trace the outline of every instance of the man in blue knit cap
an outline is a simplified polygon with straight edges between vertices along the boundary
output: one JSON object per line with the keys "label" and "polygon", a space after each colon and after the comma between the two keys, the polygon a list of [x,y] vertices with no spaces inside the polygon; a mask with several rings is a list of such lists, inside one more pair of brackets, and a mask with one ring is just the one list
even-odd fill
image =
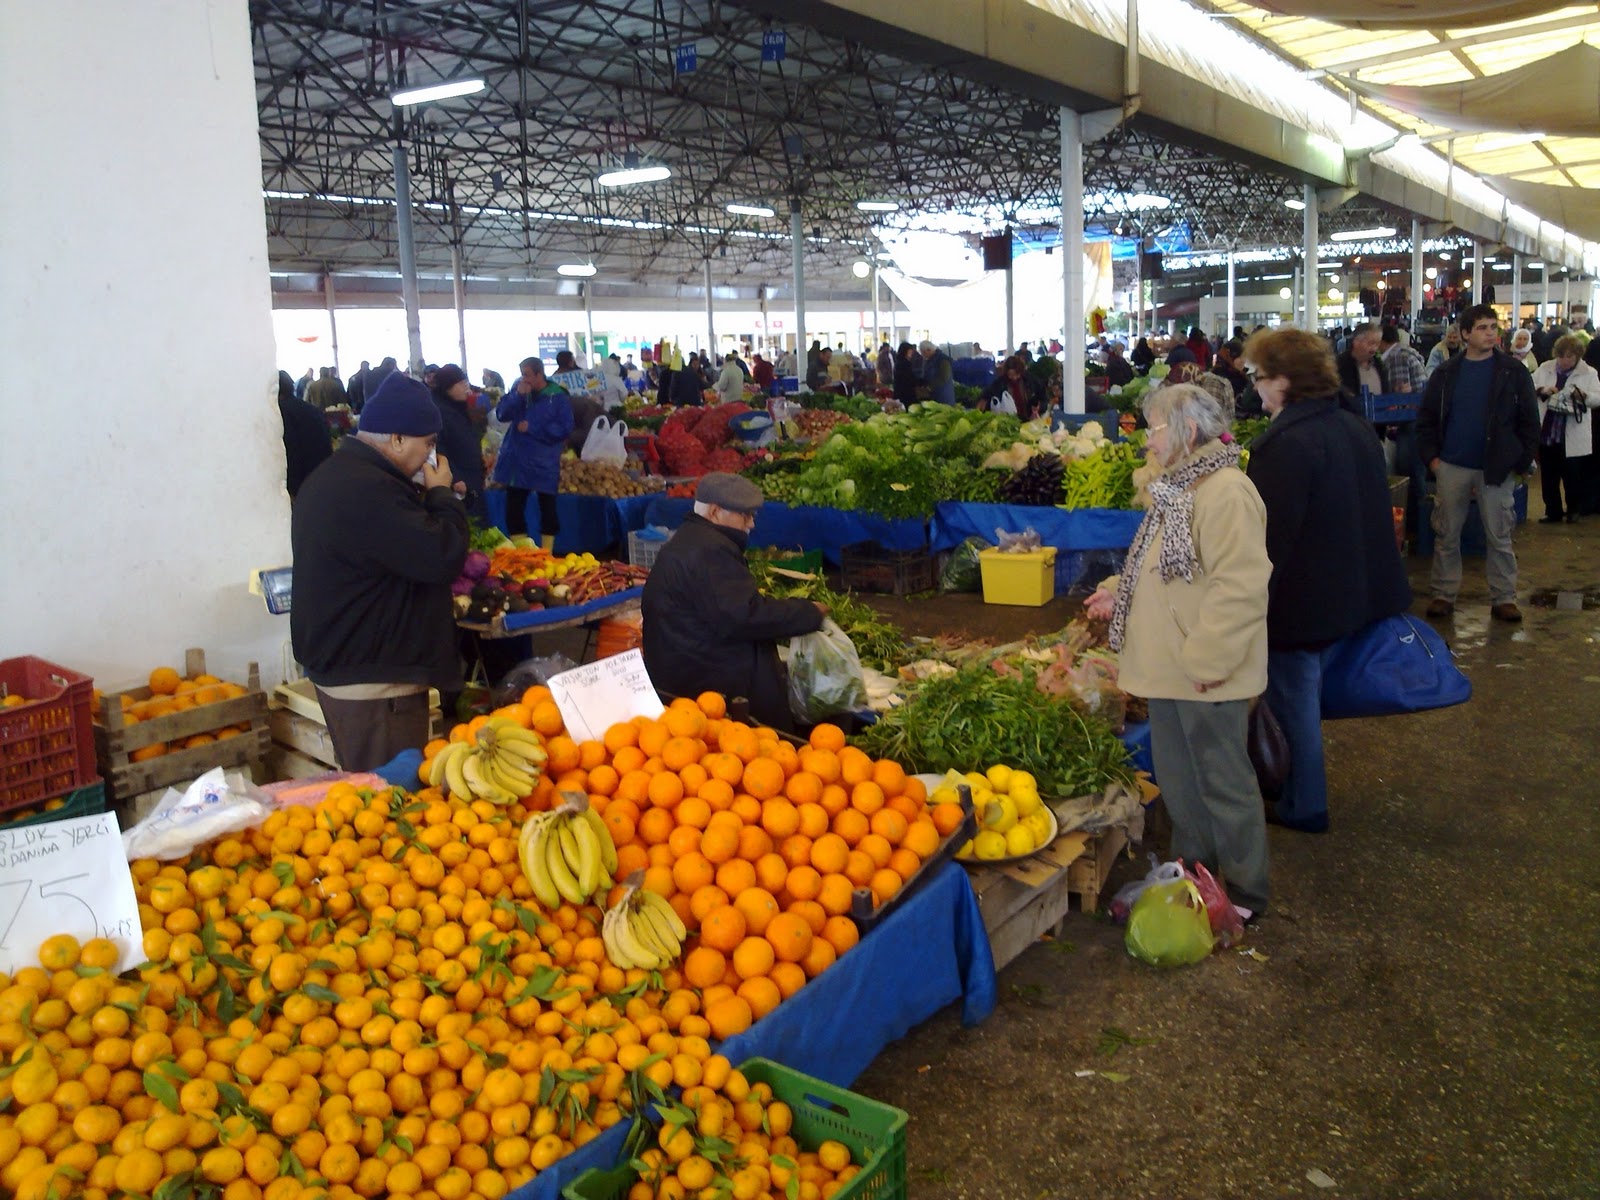
{"label": "man in blue knit cap", "polygon": [[428,737],[428,687],[451,693],[461,687],[461,667],[456,647],[451,585],[459,575],[468,550],[468,522],[447,459],[434,453],[442,418],[426,386],[395,371],[366,399],[358,430],[301,485],[292,517],[294,585],[290,630],[295,654],[315,686],[342,770],[371,770],[404,750],[423,747]]}

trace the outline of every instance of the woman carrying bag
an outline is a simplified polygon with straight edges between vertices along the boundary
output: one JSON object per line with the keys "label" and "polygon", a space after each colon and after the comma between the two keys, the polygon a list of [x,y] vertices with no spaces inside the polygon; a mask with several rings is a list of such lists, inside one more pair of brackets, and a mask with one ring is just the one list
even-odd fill
{"label": "woman carrying bag", "polygon": [[1328,828],[1327,789],[1321,728],[1324,666],[1340,641],[1383,618],[1406,611],[1413,599],[1396,541],[1382,448],[1369,423],[1341,407],[1339,377],[1328,341],[1302,330],[1287,328],[1255,333],[1244,352],[1255,370],[1255,388],[1272,423],[1251,445],[1249,475],[1266,507],[1266,548],[1272,564],[1267,621],[1269,651],[1266,701],[1288,740],[1290,771],[1269,820],[1295,830],[1319,834]]}
{"label": "woman carrying bag", "polygon": [[1538,402],[1541,425],[1539,460],[1542,493],[1546,512],[1540,523],[1576,523],[1581,513],[1594,512],[1593,479],[1593,409],[1600,405],[1600,375],[1581,358],[1583,348],[1579,338],[1569,334],[1558,339],[1553,348],[1553,357],[1534,369],[1533,383]]}

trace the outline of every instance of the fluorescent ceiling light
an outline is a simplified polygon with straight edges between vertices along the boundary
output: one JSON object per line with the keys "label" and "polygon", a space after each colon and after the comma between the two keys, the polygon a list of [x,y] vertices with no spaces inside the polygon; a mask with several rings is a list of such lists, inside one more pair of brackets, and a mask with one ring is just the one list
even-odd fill
{"label": "fluorescent ceiling light", "polygon": [[1452,253],[1445,251],[1441,251],[1438,256],[1443,261],[1450,261],[1452,258]]}
{"label": "fluorescent ceiling light", "polygon": [[1499,270],[1507,271],[1512,269],[1512,264],[1502,263],[1495,263],[1495,269]]}
{"label": "fluorescent ceiling light", "polygon": [[1342,262],[1321,262],[1320,260],[1317,264],[1317,269],[1332,269],[1342,267]]}
{"label": "fluorescent ceiling light", "polygon": [[588,278],[594,276],[597,272],[597,268],[591,263],[566,263],[558,266],[557,271],[559,275],[572,278]]}
{"label": "fluorescent ceiling light", "polygon": [[1302,200],[1290,198],[1283,201],[1284,207],[1296,211],[1300,211],[1306,208],[1306,203]]}
{"label": "fluorescent ceiling light", "polygon": [[1331,234],[1331,241],[1358,241],[1379,239],[1395,236],[1396,230],[1392,227],[1375,227],[1367,229],[1347,231]]}
{"label": "fluorescent ceiling light", "polygon": [[869,212],[891,213],[899,210],[899,203],[892,201],[862,200],[857,202],[855,207],[860,211]]}
{"label": "fluorescent ceiling light", "polygon": [[1333,273],[1328,276],[1330,282],[1336,285],[1341,282],[1341,276],[1337,273]]}
{"label": "fluorescent ceiling light", "polygon": [[667,179],[671,174],[670,169],[664,166],[652,166],[648,167],[628,168],[600,174],[596,180],[597,184],[604,187],[616,187],[655,182]]}
{"label": "fluorescent ceiling light", "polygon": [[1425,269],[1424,274],[1427,279],[1431,281],[1437,278],[1437,268],[1430,266]]}
{"label": "fluorescent ceiling light", "polygon": [[852,263],[851,270],[853,275],[858,279],[866,279],[870,274],[872,269],[869,262],[858,260]]}
{"label": "fluorescent ceiling light", "polygon": [[894,257],[891,252],[885,250],[881,250],[876,253],[876,258],[881,261],[891,261]]}
{"label": "fluorescent ceiling light", "polygon": [[1544,269],[1547,265],[1542,261],[1540,262],[1531,262],[1526,265],[1531,269],[1538,270]]}
{"label": "fluorescent ceiling light", "polygon": [[486,85],[482,78],[469,78],[433,85],[404,90],[393,94],[390,99],[394,106],[401,107],[472,94],[482,91]]}
{"label": "fluorescent ceiling light", "polygon": [[1485,257],[1483,261],[1487,264],[1495,264],[1499,261],[1494,257]]}
{"label": "fluorescent ceiling light", "polygon": [[1283,300],[1288,300],[1291,296],[1291,289],[1286,286],[1279,289],[1279,298]]}
{"label": "fluorescent ceiling light", "polygon": [[769,218],[776,216],[776,210],[770,207],[765,206],[731,203],[726,206],[726,211],[730,214]]}
{"label": "fluorescent ceiling light", "polygon": [[1376,288],[1379,290],[1385,290],[1387,286],[1386,281],[1379,279],[1376,284]]}

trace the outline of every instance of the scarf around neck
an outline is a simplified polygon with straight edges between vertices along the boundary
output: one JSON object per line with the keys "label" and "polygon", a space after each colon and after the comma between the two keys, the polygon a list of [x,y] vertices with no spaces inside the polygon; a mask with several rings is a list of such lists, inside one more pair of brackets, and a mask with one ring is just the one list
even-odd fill
{"label": "scarf around neck", "polygon": [[1108,639],[1113,652],[1121,652],[1134,591],[1148,550],[1159,533],[1163,538],[1157,566],[1165,583],[1179,577],[1190,583],[1201,570],[1193,544],[1192,525],[1195,484],[1212,473],[1230,467],[1237,467],[1241,456],[1238,446],[1225,444],[1189,459],[1170,474],[1164,475],[1148,485],[1152,504],[1141,523],[1129,551],[1119,581]]}

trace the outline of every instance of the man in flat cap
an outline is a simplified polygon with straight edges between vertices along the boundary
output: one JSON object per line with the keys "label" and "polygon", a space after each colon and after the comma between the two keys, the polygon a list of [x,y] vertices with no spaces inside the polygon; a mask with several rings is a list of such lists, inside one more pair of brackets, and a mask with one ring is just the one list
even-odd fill
{"label": "man in flat cap", "polygon": [[819,630],[828,607],[801,599],[777,600],[760,594],[743,556],[763,496],[759,486],[735,474],[711,473],[701,479],[693,512],[658,554],[643,593],[643,657],[654,686],[673,695],[692,697],[705,690],[746,697],[755,720],[783,731],[791,727],[784,672],[777,653],[777,641]]}
{"label": "man in flat cap", "polygon": [[297,496],[291,528],[294,576],[291,634],[295,655],[314,683],[341,769],[358,772],[384,765],[402,750],[422,747],[428,736],[428,687],[449,693],[461,689],[461,667],[456,648],[451,584],[461,571],[468,549],[468,522],[445,455],[430,463],[443,422],[438,408],[425,385],[398,371],[387,376],[365,402],[358,431],[307,477]]}

